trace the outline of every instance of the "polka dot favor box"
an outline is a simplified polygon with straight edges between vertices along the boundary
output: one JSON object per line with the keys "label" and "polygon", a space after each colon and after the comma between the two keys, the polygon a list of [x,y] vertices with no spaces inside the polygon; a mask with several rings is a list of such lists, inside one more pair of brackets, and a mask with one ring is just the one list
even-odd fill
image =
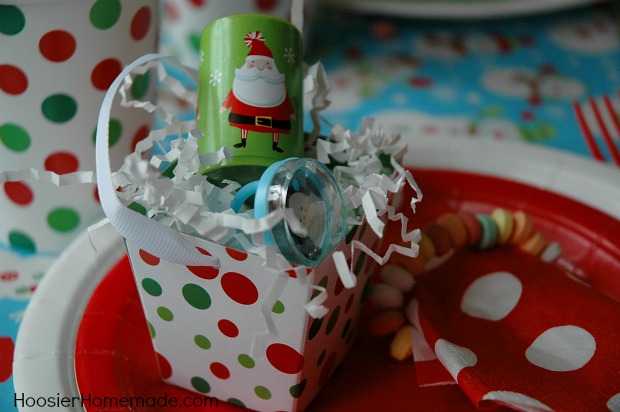
{"label": "polka dot favor box", "polygon": [[[313,269],[300,266],[283,273],[266,268],[262,257],[189,236],[184,237],[202,253],[217,257],[222,265],[218,268],[203,266],[184,266],[162,260],[127,242],[129,256],[163,379],[172,384],[231,403],[262,411],[302,410],[309,404],[346,354],[354,340],[363,289],[375,262],[357,249],[351,257],[351,242],[358,241],[376,249],[378,238],[366,223],[355,227],[336,249],[344,253],[357,279],[357,287],[345,288],[338,275],[333,259],[328,258]],[[328,297],[322,304],[328,311],[325,316],[314,318],[308,314],[307,307],[323,293]]]}

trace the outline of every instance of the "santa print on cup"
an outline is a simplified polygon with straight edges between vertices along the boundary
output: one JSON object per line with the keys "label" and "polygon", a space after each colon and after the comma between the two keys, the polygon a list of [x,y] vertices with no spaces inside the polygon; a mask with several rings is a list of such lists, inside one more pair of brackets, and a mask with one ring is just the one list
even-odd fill
{"label": "santa print on cup", "polygon": [[252,131],[272,134],[272,150],[282,154],[283,149],[278,146],[280,133],[290,134],[292,123],[296,118],[285,84],[285,75],[280,72],[274,61],[272,52],[265,43],[265,39],[260,31],[254,31],[247,34],[244,39],[245,43],[250,49],[243,66],[236,69],[232,88],[220,108],[220,114],[231,108],[228,119],[231,126],[241,129],[241,141],[233,146],[237,148],[245,148],[247,143],[248,131]]}

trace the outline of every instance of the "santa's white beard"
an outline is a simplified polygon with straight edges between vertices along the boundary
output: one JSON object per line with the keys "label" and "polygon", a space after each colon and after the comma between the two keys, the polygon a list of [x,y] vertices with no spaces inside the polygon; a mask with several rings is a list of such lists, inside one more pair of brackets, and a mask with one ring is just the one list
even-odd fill
{"label": "santa's white beard", "polygon": [[266,69],[262,71],[255,67],[248,69],[246,64],[242,68],[236,69],[233,84],[233,93],[239,100],[248,105],[260,107],[273,107],[282,103],[286,97],[285,76],[278,71],[275,67],[271,70]]}

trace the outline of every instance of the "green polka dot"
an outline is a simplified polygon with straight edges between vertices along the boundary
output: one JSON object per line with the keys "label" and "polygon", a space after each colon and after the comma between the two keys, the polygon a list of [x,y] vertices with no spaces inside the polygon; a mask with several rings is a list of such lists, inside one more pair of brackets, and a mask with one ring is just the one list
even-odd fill
{"label": "green polka dot", "polygon": [[204,393],[208,393],[211,389],[211,388],[209,384],[204,378],[200,377],[193,377],[191,380],[191,384],[194,389],[199,392]]}
{"label": "green polka dot", "polygon": [[165,307],[161,306],[157,308],[157,313],[160,318],[165,321],[171,321],[175,318],[171,310]]}
{"label": "green polka dot", "polygon": [[332,331],[337,323],[339,317],[340,311],[340,306],[337,306],[332,312],[326,326],[326,335],[329,335]]}
{"label": "green polka dot", "polygon": [[147,213],[147,209],[142,205],[136,202],[131,202],[127,207],[132,210],[143,215],[146,215]]}
{"label": "green polka dot", "polygon": [[245,404],[241,401],[239,399],[233,398],[229,398],[228,400],[227,398],[227,403],[238,406],[244,408],[245,408]]}
{"label": "green polka dot", "polygon": [[16,35],[22,31],[25,25],[25,17],[22,11],[18,7],[14,6],[4,5],[0,5],[0,33],[7,35]]}
{"label": "green polka dot", "polygon": [[28,294],[30,292],[30,288],[27,286],[19,286],[21,287],[17,287],[15,290],[16,295],[21,296]]}
{"label": "green polka dot", "polygon": [[120,0],[98,0],[92,5],[90,12],[90,19],[91,23],[95,28],[104,30],[113,26],[119,19],[121,12],[121,5]]}
{"label": "green polka dot", "polygon": [[157,297],[162,295],[162,288],[158,282],[151,278],[144,278],[141,283],[143,288],[149,295]]}
{"label": "green polka dot", "polygon": [[31,139],[27,131],[21,127],[15,124],[7,123],[0,127],[0,140],[9,150],[17,152],[23,152],[29,148],[31,143]]}
{"label": "green polka dot", "polygon": [[291,386],[289,390],[290,393],[293,398],[300,398],[303,393],[305,389],[307,381],[306,379],[302,380],[299,384]]}
{"label": "green polka dot", "polygon": [[190,48],[195,51],[198,52],[200,51],[200,34],[198,33],[191,33],[188,39],[189,41]]}
{"label": "green polka dot", "polygon": [[45,273],[43,272],[39,272],[32,275],[32,276],[35,281],[37,281],[41,280],[44,276]]}
{"label": "green polka dot", "polygon": [[325,358],[326,354],[326,350],[323,350],[319,356],[317,360],[317,366],[320,366],[323,362]]}
{"label": "green polka dot", "polygon": [[150,82],[150,76],[148,71],[146,73],[136,76],[133,80],[131,88],[131,94],[133,98],[139,100],[143,99],[146,94],[147,94]]}
{"label": "green polka dot", "polygon": [[250,369],[255,367],[255,361],[248,355],[244,354],[240,354],[237,359],[240,364],[244,367]]}
{"label": "green polka dot", "polygon": [[279,300],[277,300],[272,309],[272,312],[278,314],[280,314],[284,312],[285,311],[285,307],[283,303]]}
{"label": "green polka dot", "polygon": [[73,230],[79,226],[80,220],[79,214],[75,210],[68,208],[58,208],[51,211],[48,215],[47,220],[50,227],[54,230],[58,232],[64,233],[69,232]]}
{"label": "green polka dot", "polygon": [[211,348],[211,344],[210,340],[206,337],[202,335],[195,335],[194,340],[195,344],[202,349],[206,350]]}
{"label": "green polka dot", "polygon": [[77,103],[74,98],[65,94],[55,94],[46,98],[43,102],[41,108],[43,115],[50,121],[54,123],[63,123],[72,119],[77,112]]}
{"label": "green polka dot", "polygon": [[156,335],[156,332],[153,326],[150,322],[147,321],[147,323],[150,335],[152,339],[154,339]]}
{"label": "green polka dot", "polygon": [[254,389],[255,394],[260,398],[265,400],[269,400],[270,399],[272,395],[269,389],[263,386],[256,386]]}
{"label": "green polka dot", "polygon": [[194,284],[186,284],[182,290],[183,297],[185,298],[186,302],[197,309],[202,309],[200,310],[208,309],[211,305],[211,299],[207,291],[198,285]]}
{"label": "green polka dot", "polygon": [[[109,142],[109,147],[114,146],[120,139],[122,135],[122,124],[119,120],[115,119],[111,119],[109,123],[109,134],[108,138]],[[92,138],[93,138],[93,143],[96,143],[97,128],[95,128]]]}
{"label": "green polka dot", "polygon": [[9,243],[11,247],[19,249],[30,252],[36,252],[36,245],[34,241],[28,235],[18,231],[11,231],[8,237]]}

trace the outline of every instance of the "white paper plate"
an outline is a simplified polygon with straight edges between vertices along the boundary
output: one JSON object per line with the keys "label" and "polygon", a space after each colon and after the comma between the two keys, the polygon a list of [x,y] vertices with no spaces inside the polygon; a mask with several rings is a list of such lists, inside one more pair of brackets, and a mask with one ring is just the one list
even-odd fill
{"label": "white paper plate", "polygon": [[368,13],[372,13],[402,17],[415,17],[461,19],[503,17],[548,12],[602,2],[602,0],[460,0],[357,0],[322,0],[325,5]]}
{"label": "white paper plate", "polygon": [[[93,239],[97,252],[93,250],[89,237],[85,234],[75,241],[49,271],[27,309],[17,338],[14,362],[14,381],[16,393],[34,396],[78,396],[74,365],[75,342],[81,317],[92,293],[99,282],[126,252],[123,241],[109,226],[97,232]],[[412,141],[405,163],[414,167],[472,172],[505,178],[566,196],[620,219],[620,169],[588,160],[571,154],[524,144],[452,138],[432,138]],[[37,407],[26,410],[34,411]]]}

